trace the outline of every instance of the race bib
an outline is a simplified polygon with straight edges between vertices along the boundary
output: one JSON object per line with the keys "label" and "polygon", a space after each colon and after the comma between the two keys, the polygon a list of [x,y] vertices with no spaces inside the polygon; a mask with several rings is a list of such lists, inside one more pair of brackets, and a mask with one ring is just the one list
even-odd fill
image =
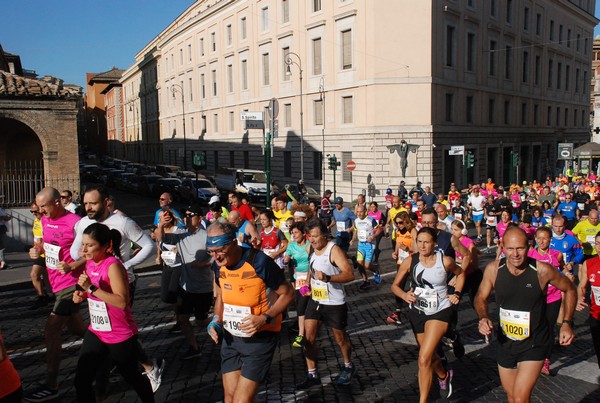
{"label": "race bib", "polygon": [[223,328],[228,331],[231,335],[239,337],[249,337],[251,336],[241,330],[242,320],[246,317],[251,314],[251,307],[231,305],[224,302],[223,315]]}
{"label": "race bib", "polygon": [[577,205],[579,210],[584,210],[585,208],[585,203],[578,203]]}
{"label": "race bib", "polygon": [[108,315],[106,303],[102,301],[94,300],[88,297],[88,302],[90,321],[93,330],[101,332],[108,332],[112,331],[112,329],[109,316]]}
{"label": "race bib", "polygon": [[309,284],[308,279],[308,272],[296,272],[295,275],[295,289],[299,289]]}
{"label": "race bib", "polygon": [[289,232],[289,228],[287,222],[285,221],[281,221],[280,224],[280,230],[283,232]]}
{"label": "race bib", "polygon": [[398,256],[397,263],[400,264],[407,258],[411,255],[410,254],[409,252],[402,249],[399,249],[398,252]]}
{"label": "race bib", "polygon": [[362,242],[366,242],[369,236],[369,235],[368,231],[359,229],[358,232],[357,236],[359,241]]}
{"label": "race bib", "polygon": [[591,286],[593,300],[595,301],[596,306],[600,306],[600,286]]}
{"label": "race bib", "polygon": [[530,335],[530,312],[511,310],[500,308],[500,326],[506,337],[512,340],[518,341],[527,339]]}
{"label": "race bib", "polygon": [[455,219],[460,220],[462,220],[463,215],[460,213],[455,213]]}
{"label": "race bib", "polygon": [[345,222],[336,222],[336,228],[338,232],[344,232],[346,229]]}
{"label": "race bib", "polygon": [[61,250],[60,246],[44,243],[45,258],[46,268],[48,269],[57,270],[57,266],[60,260],[59,255]]}
{"label": "race bib", "polygon": [[172,251],[165,251],[161,252],[161,258],[165,264],[171,267],[173,267],[181,265],[181,263],[176,263],[176,261],[177,253]]}
{"label": "race bib", "polygon": [[326,282],[320,281],[315,279],[311,279],[312,297],[315,301],[321,302],[325,301],[329,301],[329,295],[328,286]]}
{"label": "race bib", "polygon": [[432,289],[427,289],[419,287],[415,288],[414,293],[418,299],[415,303],[415,308],[421,311],[427,315],[433,314],[437,312],[438,304],[438,295],[436,290]]}
{"label": "race bib", "polygon": [[495,216],[488,216],[486,220],[487,225],[492,226],[496,226],[497,224],[497,217]]}
{"label": "race bib", "polygon": [[596,235],[587,235],[586,238],[586,243],[587,241],[590,245],[594,246],[595,242]]}

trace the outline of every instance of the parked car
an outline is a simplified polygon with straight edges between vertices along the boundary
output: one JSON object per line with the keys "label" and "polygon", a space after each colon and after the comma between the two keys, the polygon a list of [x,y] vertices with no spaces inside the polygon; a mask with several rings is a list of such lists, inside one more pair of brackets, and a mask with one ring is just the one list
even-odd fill
{"label": "parked car", "polygon": [[181,167],[173,165],[156,165],[156,174],[165,177],[175,177],[177,172],[181,170]]}
{"label": "parked car", "polygon": [[115,176],[114,181],[114,186],[116,189],[125,191],[129,189],[129,184],[133,178],[134,178],[135,174],[130,172],[123,172]]}
{"label": "parked car", "polygon": [[266,203],[266,175],[265,171],[247,169],[227,168],[219,168],[215,176],[215,181],[218,189],[223,193],[225,193],[233,190],[244,193],[248,193],[254,202]]}
{"label": "parked car", "polygon": [[197,200],[204,204],[207,204],[212,196],[219,195],[219,192],[214,184],[206,178],[198,179],[184,178],[181,184],[176,190],[176,196],[180,201],[190,202],[194,200]]}
{"label": "parked car", "polygon": [[307,202],[314,201],[320,204],[322,198],[319,194],[314,188],[307,186],[306,187],[307,192],[306,197],[307,200],[302,200],[302,196],[299,194],[298,185],[296,184],[286,184],[280,191],[281,195],[282,194],[286,193],[286,187],[296,199],[297,201],[302,202]]}
{"label": "parked car", "polygon": [[150,196],[154,194],[153,192],[153,188],[157,181],[163,177],[155,174],[151,174],[149,175],[143,175],[138,178],[138,193],[144,195]]}
{"label": "parked car", "polygon": [[198,175],[198,178],[204,178],[206,177],[202,174],[200,174],[196,175],[196,172],[190,171],[178,171],[175,176],[181,179],[188,178],[196,178]]}
{"label": "parked car", "polygon": [[80,173],[82,180],[90,182],[99,183],[102,181],[102,177],[100,169],[97,165],[86,164],[81,167]]}
{"label": "parked car", "polygon": [[126,171],[119,169],[112,169],[107,172],[103,181],[103,183],[110,187],[114,187],[115,185],[115,178]]}
{"label": "parked car", "polygon": [[151,194],[157,197],[166,192],[170,193],[174,197],[175,197],[177,190],[176,190],[182,183],[181,179],[175,178],[159,178],[153,186]]}

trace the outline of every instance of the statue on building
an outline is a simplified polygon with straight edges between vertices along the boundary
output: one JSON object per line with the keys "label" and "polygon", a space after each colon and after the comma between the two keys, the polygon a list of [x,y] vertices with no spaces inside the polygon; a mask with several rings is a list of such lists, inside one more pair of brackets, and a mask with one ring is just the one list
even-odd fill
{"label": "statue on building", "polygon": [[387,147],[391,154],[397,152],[400,158],[400,166],[402,170],[402,177],[406,177],[406,170],[408,166],[408,156],[409,152],[416,153],[420,145],[408,144],[405,140],[401,140],[400,144],[388,145]]}

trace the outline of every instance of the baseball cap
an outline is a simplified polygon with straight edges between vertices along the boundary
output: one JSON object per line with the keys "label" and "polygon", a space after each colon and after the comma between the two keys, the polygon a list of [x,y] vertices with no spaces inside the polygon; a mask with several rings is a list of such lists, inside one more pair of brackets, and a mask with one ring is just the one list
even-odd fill
{"label": "baseball cap", "polygon": [[220,202],[220,197],[216,195],[215,195],[211,197],[209,201],[209,204],[217,203]]}
{"label": "baseball cap", "polygon": [[387,188],[386,193],[386,194],[390,195],[388,194],[392,194],[392,189],[391,188]]}
{"label": "baseball cap", "polygon": [[203,215],[203,211],[201,206],[197,203],[193,203],[185,210],[188,211],[197,215]]}
{"label": "baseball cap", "polygon": [[328,189],[326,191],[325,189],[324,195],[331,195],[332,193],[332,191]]}
{"label": "baseball cap", "polygon": [[343,198],[338,196],[334,200],[334,204],[338,204],[343,205]]}

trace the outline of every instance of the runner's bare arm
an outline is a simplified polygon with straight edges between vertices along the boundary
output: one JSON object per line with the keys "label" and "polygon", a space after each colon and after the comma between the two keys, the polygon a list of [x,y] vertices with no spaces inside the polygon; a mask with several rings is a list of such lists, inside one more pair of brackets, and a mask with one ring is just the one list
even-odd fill
{"label": "runner's bare arm", "polygon": [[[455,274],[454,281],[454,287],[457,292],[462,292],[464,287],[465,279],[464,271],[459,267],[451,257],[444,256],[443,260],[444,266],[448,272],[451,272]],[[447,298],[451,303],[455,305],[460,302],[460,296],[457,294],[450,294]]]}
{"label": "runner's bare arm", "polygon": [[396,275],[391,286],[391,290],[395,296],[401,298],[408,303],[414,303],[416,300],[412,287],[410,291],[406,292],[400,286],[408,274],[410,269],[411,261],[412,259],[407,258],[402,262]]}
{"label": "runner's bare arm", "polygon": [[[355,278],[353,270],[351,266],[345,253],[339,246],[335,245],[331,250],[330,258],[332,263],[340,269],[341,273],[334,275],[330,275],[330,282],[339,283],[346,283],[354,280]],[[315,277],[317,280],[324,281],[326,280],[325,274],[321,271],[315,269]]]}
{"label": "runner's bare arm", "polygon": [[585,301],[585,296],[587,289],[588,282],[587,271],[587,262],[585,262],[580,266],[578,275],[579,279],[579,284],[577,288],[577,292],[578,296],[577,301],[577,305],[576,307],[577,311],[581,311],[589,305]]}
{"label": "runner's bare arm", "polygon": [[484,335],[490,335],[493,329],[493,324],[489,317],[488,303],[488,299],[491,293],[494,288],[498,269],[498,261],[491,261],[486,267],[480,287],[476,296],[474,304],[476,313],[480,319],[479,322],[479,332]]}
{"label": "runner's bare arm", "polygon": [[574,333],[571,324],[577,300],[577,293],[574,283],[562,275],[550,265],[539,261],[537,264],[538,273],[538,277],[540,280],[540,285],[544,285],[551,284],[560,290],[564,292],[564,319],[560,330],[559,339],[560,345],[570,345],[574,338]]}

